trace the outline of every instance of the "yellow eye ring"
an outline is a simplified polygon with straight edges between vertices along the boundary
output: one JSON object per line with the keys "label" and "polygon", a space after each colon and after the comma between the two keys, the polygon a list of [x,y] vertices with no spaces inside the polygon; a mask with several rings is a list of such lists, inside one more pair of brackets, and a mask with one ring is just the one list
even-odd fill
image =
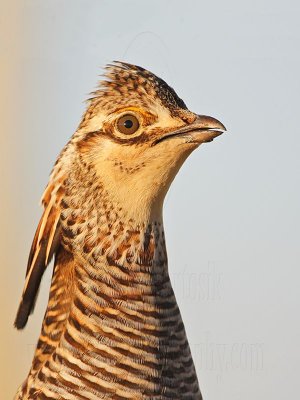
{"label": "yellow eye ring", "polygon": [[120,133],[127,135],[131,135],[135,133],[139,128],[140,124],[138,118],[131,114],[125,114],[120,117],[117,121],[117,128]]}

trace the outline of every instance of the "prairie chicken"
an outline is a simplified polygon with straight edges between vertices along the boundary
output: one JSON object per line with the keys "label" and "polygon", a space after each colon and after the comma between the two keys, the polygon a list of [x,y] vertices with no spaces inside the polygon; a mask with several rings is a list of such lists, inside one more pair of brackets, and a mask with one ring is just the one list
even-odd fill
{"label": "prairie chicken", "polygon": [[54,255],[55,259],[48,304],[31,368],[27,378],[14,399],[71,399],[118,399],[202,399],[183,323],[169,277],[162,214],[163,201],[170,185],[187,156],[202,143],[211,141],[226,129],[215,118],[198,115],[188,110],[185,104],[164,81],[143,68],[125,63],[117,62],[107,66],[105,78],[93,95],[77,130],[60,154],[51,174],[49,183],[42,197],[44,211],[36,231],[30,252],[24,288],[15,323],[18,329],[23,329],[33,309],[43,273]]}

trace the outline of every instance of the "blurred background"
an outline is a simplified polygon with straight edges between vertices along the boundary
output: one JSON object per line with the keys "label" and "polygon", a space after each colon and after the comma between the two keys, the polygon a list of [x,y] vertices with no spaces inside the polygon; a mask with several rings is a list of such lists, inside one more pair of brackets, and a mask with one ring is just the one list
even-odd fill
{"label": "blurred background", "polygon": [[290,0],[165,1],[35,0],[1,1],[0,17],[1,97],[0,165],[1,169],[1,246],[0,259],[1,348],[0,399],[11,399],[28,372],[47,301],[51,272],[50,267],[43,281],[35,312],[24,331],[18,333],[12,326],[23,285],[28,253],[41,210],[38,203],[57,155],[77,127],[85,107],[84,101],[95,87],[103,66],[113,60],[122,60],[143,66],[166,80],[193,111],[214,116],[226,125],[228,132],[209,144],[201,146],[186,162],[172,186],[165,203],[165,219],[170,271],[187,330],[204,399],[240,400],[293,399],[299,391],[300,335],[299,310],[299,210],[300,134],[299,130],[300,56],[299,2]]}

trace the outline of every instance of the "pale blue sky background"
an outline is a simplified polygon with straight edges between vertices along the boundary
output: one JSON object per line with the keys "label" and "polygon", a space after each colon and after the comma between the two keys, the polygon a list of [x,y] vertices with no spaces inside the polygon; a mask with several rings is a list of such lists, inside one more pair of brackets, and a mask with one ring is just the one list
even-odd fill
{"label": "pale blue sky background", "polygon": [[196,150],[182,168],[166,199],[165,218],[170,270],[190,341],[204,398],[208,400],[296,399],[299,392],[300,340],[299,307],[299,200],[300,142],[299,119],[300,67],[299,44],[300,35],[299,4],[296,0],[208,1],[136,1],[20,0],[12,6],[4,6],[0,16],[3,33],[0,37],[2,74],[1,189],[1,306],[3,314],[1,325],[1,398],[10,399],[28,372],[47,299],[50,271],[44,280],[35,312],[24,332],[14,331],[12,324],[23,285],[28,252],[41,211],[38,204],[56,156],[76,128],[85,107],[83,102],[95,87],[102,67],[112,60],[123,60],[143,66],[165,79],[194,112],[215,116],[226,125],[229,133]]}

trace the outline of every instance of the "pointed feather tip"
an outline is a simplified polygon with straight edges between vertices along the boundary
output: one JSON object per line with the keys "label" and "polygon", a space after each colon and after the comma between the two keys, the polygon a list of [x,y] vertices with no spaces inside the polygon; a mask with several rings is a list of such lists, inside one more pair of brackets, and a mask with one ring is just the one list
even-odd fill
{"label": "pointed feather tip", "polygon": [[113,60],[112,63],[107,64],[108,67],[111,67],[116,68],[114,67],[125,69],[131,69],[136,71],[136,70],[140,71],[144,71],[146,70],[142,67],[138,65],[122,61],[118,60]]}
{"label": "pointed feather tip", "polygon": [[28,319],[30,311],[30,304],[21,302],[21,303],[18,309],[15,321],[14,322],[14,326],[17,330],[21,330],[26,326]]}

